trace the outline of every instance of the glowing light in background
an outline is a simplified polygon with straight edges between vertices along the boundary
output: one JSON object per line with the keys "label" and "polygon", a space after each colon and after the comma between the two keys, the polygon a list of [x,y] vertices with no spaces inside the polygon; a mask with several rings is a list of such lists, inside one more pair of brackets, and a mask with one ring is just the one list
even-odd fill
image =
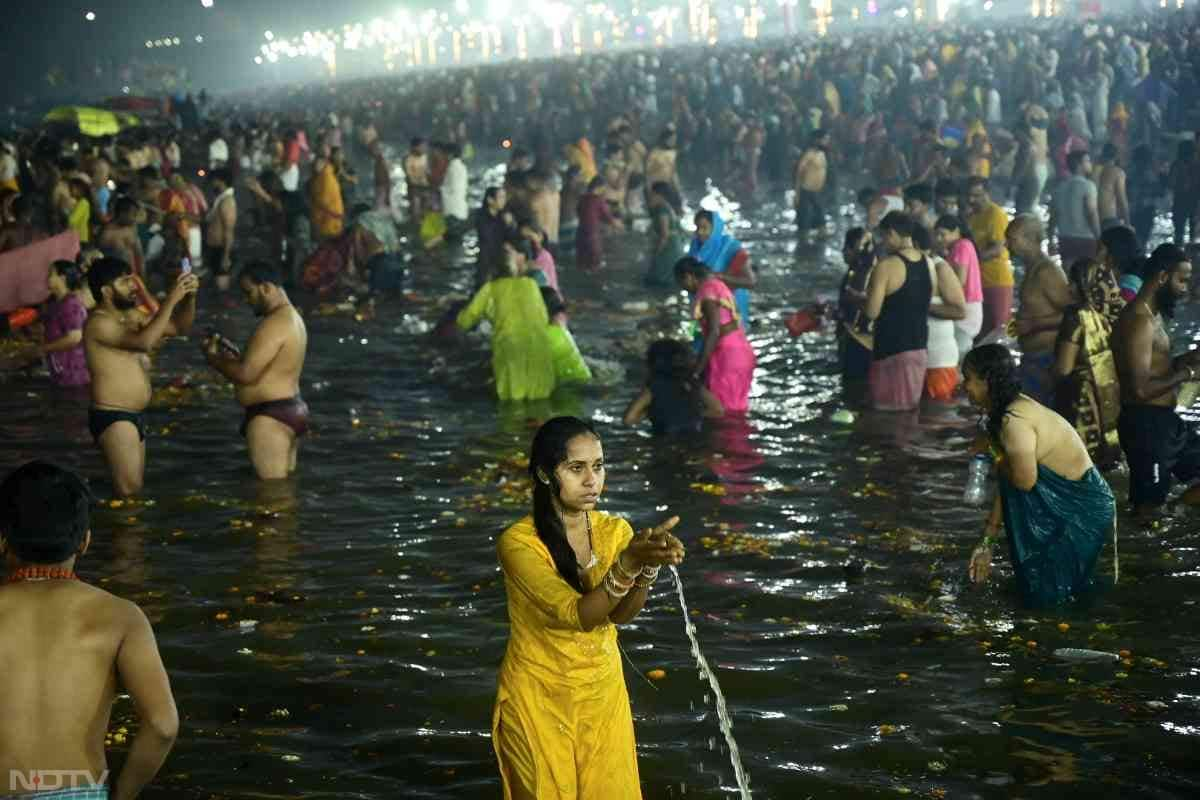
{"label": "glowing light in background", "polygon": [[214,0],[201,0],[202,7],[207,8],[212,8],[213,6]]}
{"label": "glowing light in background", "polygon": [[96,15],[94,11],[89,11],[84,14],[86,20],[90,22],[96,20]]}

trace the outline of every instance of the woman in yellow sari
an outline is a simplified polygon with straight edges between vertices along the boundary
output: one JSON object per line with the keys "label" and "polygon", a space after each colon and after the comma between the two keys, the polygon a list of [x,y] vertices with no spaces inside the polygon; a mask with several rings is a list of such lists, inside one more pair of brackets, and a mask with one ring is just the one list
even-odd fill
{"label": "woman in yellow sari", "polygon": [[500,672],[492,729],[494,747],[499,763],[505,800],[640,800],[641,796],[630,702],[624,681],[615,625],[629,622],[640,612],[661,565],[682,563],[683,545],[668,532],[679,522],[676,516],[635,536],[627,521],[594,510],[606,482],[602,442],[589,423],[573,417],[558,417],[545,422],[533,439],[529,468],[533,489],[533,514],[512,525],[499,537],[498,550],[504,576],[511,635]]}
{"label": "woman in yellow sari", "polygon": [[1079,259],[1070,268],[1070,281],[1079,303],[1067,309],[1060,325],[1056,348],[1056,374],[1059,380],[1055,395],[1057,411],[1074,426],[1084,442],[1093,461],[1102,468],[1116,464],[1121,458],[1117,427],[1121,406],[1120,391],[1114,359],[1109,343],[1112,328],[1124,305],[1115,276],[1105,264],[1093,259]]}
{"label": "woman in yellow sari", "polygon": [[594,152],[591,144],[587,138],[580,138],[577,142],[564,145],[564,155],[568,163],[573,166],[578,167],[581,179],[586,186],[598,173]]}
{"label": "woman in yellow sari", "polygon": [[309,185],[309,195],[312,230],[317,237],[322,240],[333,238],[342,234],[344,226],[344,208],[342,194],[335,167],[328,158],[318,157],[314,164],[314,173]]}

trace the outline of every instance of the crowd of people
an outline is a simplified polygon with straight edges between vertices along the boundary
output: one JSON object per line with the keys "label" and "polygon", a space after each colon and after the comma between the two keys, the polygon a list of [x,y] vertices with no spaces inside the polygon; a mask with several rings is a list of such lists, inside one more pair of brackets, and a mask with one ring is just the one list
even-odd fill
{"label": "crowd of people", "polygon": [[[494,392],[501,401],[537,400],[593,377],[569,327],[561,267],[604,279],[610,236],[645,235],[644,283],[649,297],[684,290],[690,337],[655,340],[646,352],[646,377],[622,418],[665,435],[694,434],[715,420],[753,415],[754,258],[715,209],[684,203],[696,176],[731,184],[750,212],[767,196],[787,198],[801,248],[837,233],[839,198],[853,191],[859,210],[842,249],[847,268],[835,309],[840,372],[847,401],[886,415],[958,407],[964,394],[988,419],[977,449],[992,454],[1000,488],[968,567],[971,581],[986,580],[1002,523],[1020,596],[1031,607],[1060,604],[1088,590],[1117,510],[1104,474],[1126,465],[1132,506],[1144,513],[1167,503],[1173,483],[1200,480],[1200,435],[1177,414],[1182,388],[1200,372],[1200,351],[1174,355],[1167,325],[1191,292],[1190,236],[1200,209],[1200,160],[1194,150],[1200,27],[1191,17],[1161,17],[981,30],[950,28],[729,46],[725,51],[681,49],[421,73],[335,87],[320,85],[223,98],[178,126],[137,128],[97,140],[43,128],[6,141],[0,151],[0,299],[17,294],[15,260],[47,263],[39,340],[29,342],[58,387],[89,387],[89,424],[119,498],[141,493],[147,466],[145,411],[152,396],[148,355],[170,337],[187,336],[203,313],[196,298],[211,276],[216,304],[236,285],[261,320],[244,351],[214,330],[201,338],[206,364],[235,386],[251,463],[264,481],[292,475],[310,412],[299,391],[309,334],[291,295],[302,291],[320,301],[354,296],[361,312],[404,286],[409,265],[434,251],[477,246],[469,299],[451,308],[449,328],[468,330],[489,321]],[[636,536],[625,522],[594,510],[605,476],[599,433],[582,419],[556,418],[541,426],[531,450],[532,513],[499,538],[512,627],[492,728],[507,797],[578,796],[639,796],[633,732],[612,626],[635,618],[660,567],[684,558],[671,521]],[[48,581],[71,576],[88,543],[87,491],[74,475],[36,463],[15,471],[0,489],[0,522],[9,574],[0,605],[119,602],[97,589],[70,584],[56,597]],[[144,619],[122,605],[113,637],[138,637],[138,653],[112,647],[107,656],[150,718],[113,796],[133,798],[162,762],[175,731],[169,689]],[[469,209],[473,154],[496,145],[506,150],[506,170]],[[0,762],[33,766],[49,740],[12,755],[0,733]],[[27,719],[38,694],[13,695],[3,719]],[[7,675],[35,675],[31,657],[0,655]],[[1155,215],[1170,208],[1172,233],[1156,246]],[[86,767],[98,767],[87,731],[76,749]],[[111,700],[112,687],[79,679],[80,691]],[[582,687],[591,692],[587,715],[572,710]],[[370,163],[372,180],[360,186],[354,163]],[[66,653],[63,637],[37,653]],[[1182,502],[1200,502],[1200,487],[1191,487]],[[8,316],[18,338],[32,329]]]}

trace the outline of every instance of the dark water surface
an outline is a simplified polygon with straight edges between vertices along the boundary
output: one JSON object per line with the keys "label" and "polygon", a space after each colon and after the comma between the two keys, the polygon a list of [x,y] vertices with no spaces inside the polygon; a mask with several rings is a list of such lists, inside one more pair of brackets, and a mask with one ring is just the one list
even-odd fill
{"label": "dark water surface", "polygon": [[[611,467],[602,509],[646,524],[677,512],[689,554],[680,572],[699,642],[722,685],[754,796],[763,798],[988,797],[1195,797],[1200,795],[1200,613],[1200,524],[1196,515],[1168,517],[1152,528],[1122,518],[1121,584],[1073,607],[1044,615],[1016,611],[1007,565],[984,591],[966,585],[966,558],[982,527],[983,512],[961,508],[960,496],[974,416],[955,409],[913,416],[864,414],[850,427],[829,421],[841,404],[831,333],[788,338],[782,316],[838,284],[840,239],[798,249],[780,205],[735,215],[762,282],[753,302],[759,367],[750,417],[691,442],[666,442],[620,426],[619,416],[641,377],[640,352],[658,332],[680,328],[681,308],[655,296],[647,313],[623,311],[622,303],[648,299],[639,284],[645,244],[638,233],[617,236],[602,281],[561,265],[575,335],[585,353],[623,363],[627,380],[544,403],[499,407],[482,381],[489,375],[482,346],[447,347],[396,328],[436,319],[448,288],[464,291],[472,273],[460,255],[415,261],[415,298],[382,307],[376,320],[309,314],[310,350],[303,388],[315,415],[296,480],[270,489],[256,483],[236,431],[240,416],[231,394],[205,369],[196,342],[169,341],[155,361],[158,396],[151,413],[146,503],[103,508],[94,516],[94,546],[80,565],[83,576],[141,604],[153,620],[183,718],[180,741],[148,798],[474,798],[500,795],[489,735],[495,680],[508,633],[494,538],[528,508],[522,461],[537,418],[569,411],[598,419]],[[696,670],[672,580],[664,574],[637,624],[621,629],[646,798],[716,798],[736,795],[736,783],[708,686]],[[47,391],[41,379],[9,375],[0,392],[1,469],[41,456],[77,466],[107,493],[103,466],[85,428],[85,401]],[[239,341],[251,330],[251,313],[205,294],[198,329],[213,320]],[[1057,646],[1131,651],[1126,663],[1077,666],[1050,657]],[[122,699],[112,727],[127,725],[133,708]],[[636,673],[658,668],[667,676],[652,686]],[[851,557],[866,562],[861,578],[843,569]],[[1106,547],[1100,569],[1111,576],[1111,550]]]}

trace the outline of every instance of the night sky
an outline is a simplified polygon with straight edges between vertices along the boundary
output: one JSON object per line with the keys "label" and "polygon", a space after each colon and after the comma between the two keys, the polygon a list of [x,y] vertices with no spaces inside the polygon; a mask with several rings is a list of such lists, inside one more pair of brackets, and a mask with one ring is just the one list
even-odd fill
{"label": "night sky", "polygon": [[[103,76],[135,60],[187,66],[192,72],[196,87],[205,85],[206,74],[218,82],[227,81],[233,68],[253,77],[251,59],[266,29],[292,35],[306,29],[327,28],[389,14],[402,7],[413,9],[434,8],[449,10],[453,2],[383,2],[371,0],[213,0],[213,8],[205,8],[196,0],[5,0],[5,22],[0,28],[0,60],[9,79],[0,85],[0,94],[8,103],[34,95],[85,101],[98,66]],[[145,41],[179,36],[181,46],[148,50]],[[57,85],[51,85],[46,78],[57,67]],[[84,18],[89,10],[97,15],[92,23]],[[197,35],[205,37],[202,45],[194,42]],[[482,0],[473,0],[473,5],[482,7]],[[66,98],[72,91],[80,97]]]}

